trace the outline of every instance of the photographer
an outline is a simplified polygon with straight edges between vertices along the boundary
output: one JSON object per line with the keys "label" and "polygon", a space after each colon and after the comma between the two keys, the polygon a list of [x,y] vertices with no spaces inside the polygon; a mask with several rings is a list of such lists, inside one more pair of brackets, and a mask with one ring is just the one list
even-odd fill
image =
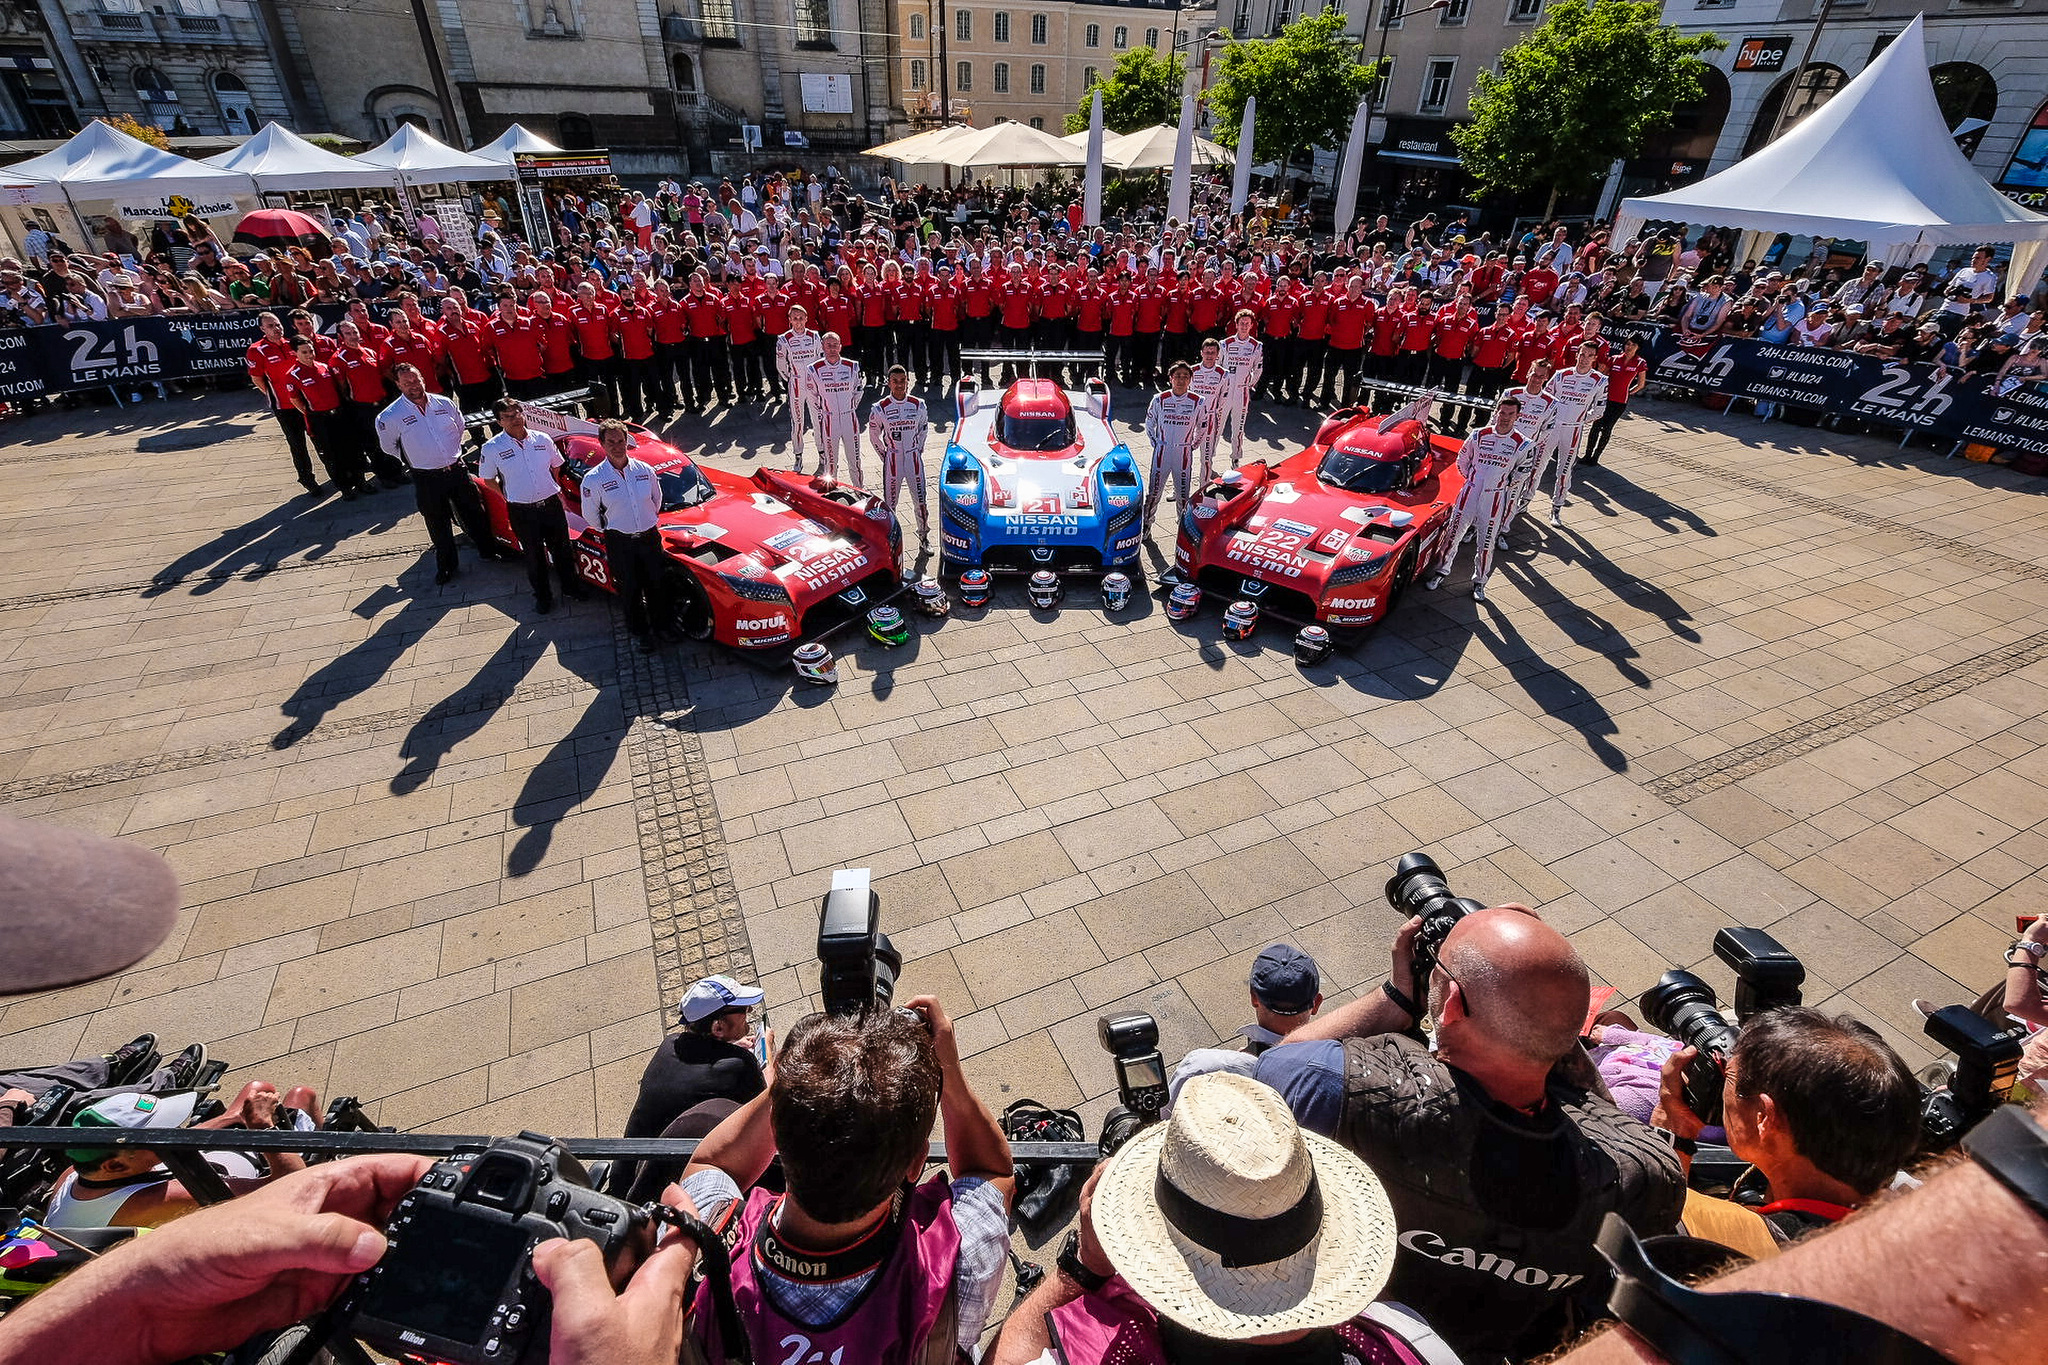
{"label": "photographer", "polygon": [[[768,1091],[744,1106],[702,1141],[681,1186],[691,1202],[742,1251],[734,1255],[733,1286],[756,1360],[783,1359],[800,1338],[799,1359],[893,1362],[952,1359],[955,1350],[971,1353],[994,1303],[1007,1263],[1009,1210],[1015,1186],[1009,1144],[962,1070],[951,1021],[935,999],[921,996],[902,1009],[808,1016],[794,1026],[776,1058]],[[950,1174],[914,1185],[926,1163],[934,1119],[943,1115]],[[698,1303],[696,1334],[713,1365],[722,1359],[706,1294]],[[786,1197],[753,1188],[778,1154],[787,1188]]]}
{"label": "photographer", "polygon": [[1313,957],[1289,944],[1274,943],[1262,951],[1254,963],[1248,983],[1254,1022],[1239,1029],[1245,1045],[1241,1048],[1203,1048],[1190,1051],[1178,1065],[1171,1081],[1169,1104],[1178,1097],[1183,1086],[1195,1076],[1223,1071],[1252,1075],[1257,1057],[1289,1037],[1312,1020],[1322,1005],[1319,971]]}
{"label": "photographer", "polygon": [[[740,1105],[760,1095],[767,1086],[748,1031],[748,1012],[763,1001],[763,992],[721,973],[692,983],[679,1008],[682,1031],[665,1039],[645,1066],[637,1099],[624,1127],[624,1137],[702,1137]],[[608,1191],[644,1203],[681,1174],[681,1162],[615,1162]],[[716,1113],[716,1121],[704,1122],[707,1115]]]}
{"label": "photographer", "polygon": [[[1525,906],[1510,905],[1467,912],[1450,926],[1426,981],[1416,979],[1415,942],[1424,920],[1411,918],[1395,937],[1389,980],[1381,991],[1330,1012],[1260,1058],[1255,1076],[1281,1092],[1306,1128],[1333,1136],[1364,1158],[1386,1184],[1402,1235],[1387,1296],[1416,1308],[1470,1362],[1533,1355],[1557,1343],[1573,1300],[1598,1293],[1608,1274],[1592,1243],[1605,1213],[1617,1212],[1643,1236],[1673,1231],[1684,1197],[1683,1177],[1671,1149],[1607,1100],[1577,1040],[1591,1000],[1586,968],[1566,939]],[[1425,1001],[1434,1028],[1435,1052],[1416,1035]]]}
{"label": "photographer", "polygon": [[[1777,1242],[1783,1243],[1839,1221],[1883,1191],[1918,1149],[1921,1136],[1921,1091],[1907,1065],[1871,1028],[1847,1016],[1831,1017],[1808,1007],[1781,1007],[1760,1012],[1745,1023],[1725,1071],[1723,1113],[1728,1146],[1766,1179],[1773,1199],[1758,1210]],[[1705,1124],[1686,1104],[1683,1093],[1685,1070],[1698,1053],[1689,1046],[1672,1055],[1662,1067],[1662,1087],[1651,1125],[1677,1137],[1682,1159],[1689,1169],[1690,1148]]]}

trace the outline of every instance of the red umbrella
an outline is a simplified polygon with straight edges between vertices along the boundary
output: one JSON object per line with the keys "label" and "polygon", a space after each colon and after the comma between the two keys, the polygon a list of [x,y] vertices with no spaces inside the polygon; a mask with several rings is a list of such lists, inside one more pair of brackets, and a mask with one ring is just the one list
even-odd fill
{"label": "red umbrella", "polygon": [[326,258],[332,255],[331,234],[322,224],[305,214],[285,209],[262,209],[247,214],[240,221],[234,233],[234,241],[276,251],[293,246],[304,248],[316,258]]}

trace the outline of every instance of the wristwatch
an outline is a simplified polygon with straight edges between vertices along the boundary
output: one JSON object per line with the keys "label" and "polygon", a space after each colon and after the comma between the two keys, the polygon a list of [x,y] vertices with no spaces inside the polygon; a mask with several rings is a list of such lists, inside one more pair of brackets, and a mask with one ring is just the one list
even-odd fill
{"label": "wristwatch", "polygon": [[[2017,966],[2038,965],[2042,957],[2048,954],[2048,944],[2038,943],[2023,939],[2015,941],[2006,951],[2004,959],[2008,966]],[[2032,963],[2015,960],[2015,954],[2024,953],[2032,959]]]}
{"label": "wristwatch", "polygon": [[1072,1229],[1068,1233],[1056,1260],[1057,1269],[1088,1293],[1099,1292],[1111,1277],[1094,1272],[1081,1259],[1078,1229]]}
{"label": "wristwatch", "polygon": [[1652,1127],[1651,1131],[1658,1139],[1682,1155],[1692,1156],[1697,1154],[1697,1143],[1695,1139],[1683,1137],[1672,1131],[1662,1128]]}

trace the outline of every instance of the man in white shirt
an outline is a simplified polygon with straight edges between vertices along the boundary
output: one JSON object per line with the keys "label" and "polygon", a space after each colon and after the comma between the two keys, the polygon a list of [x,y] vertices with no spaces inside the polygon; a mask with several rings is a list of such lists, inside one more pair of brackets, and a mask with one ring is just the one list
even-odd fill
{"label": "man in white shirt", "polygon": [[1476,539],[1472,597],[1485,602],[1484,584],[1491,573],[1496,542],[1508,523],[1519,485],[1516,478],[1534,441],[1518,429],[1524,406],[1519,390],[1503,396],[1496,407],[1492,424],[1466,437],[1456,461],[1465,480],[1426,585],[1433,590],[1443,584],[1469,531]]}
{"label": "man in white shirt", "polygon": [[374,423],[379,446],[387,453],[400,457],[411,471],[418,509],[428,528],[437,559],[436,585],[446,584],[460,572],[452,522],[457,517],[481,558],[495,561],[506,558],[491,534],[479,494],[461,460],[464,431],[460,410],[448,396],[430,393],[417,366],[402,362],[392,373],[402,395],[380,414]]}
{"label": "man in white shirt", "polygon": [[1170,371],[1170,390],[1155,395],[1149,406],[1143,426],[1153,454],[1145,496],[1143,520],[1144,538],[1150,542],[1154,516],[1169,478],[1174,484],[1176,515],[1185,510],[1189,492],[1189,477],[1195,449],[1201,438],[1205,413],[1203,401],[1189,389],[1193,368],[1183,361],[1174,363]]}
{"label": "man in white shirt", "polygon": [[924,401],[910,394],[907,368],[896,364],[887,374],[888,393],[873,404],[868,421],[868,437],[883,465],[884,503],[893,516],[903,487],[909,484],[917,520],[920,550],[927,546],[929,525],[923,453],[931,426]]}
{"label": "man in white shirt", "polygon": [[668,574],[676,571],[659,544],[658,517],[662,499],[659,477],[650,465],[631,456],[632,435],[624,423],[612,418],[600,424],[600,441],[607,459],[587,472],[580,486],[580,507],[583,520],[603,530],[609,572],[626,616],[626,626],[644,653],[656,649],[655,632],[673,620]]}
{"label": "man in white shirt", "polygon": [[1975,307],[1993,302],[1999,291],[1998,273],[1992,263],[1993,257],[1992,249],[1979,247],[1973,254],[1970,265],[1953,273],[1947,283],[1950,290],[1959,286],[1967,289],[1970,304]]}
{"label": "man in white shirt", "polygon": [[1233,333],[1221,346],[1221,361],[1229,377],[1215,421],[1218,437],[1226,419],[1232,427],[1230,468],[1235,469],[1240,466],[1244,433],[1251,397],[1263,374],[1264,346],[1255,335],[1256,315],[1248,308],[1238,310],[1233,321]]}
{"label": "man in white shirt", "polygon": [[821,448],[822,472],[835,481],[839,476],[839,460],[843,454],[849,482],[858,487],[865,487],[861,461],[857,407],[865,384],[859,366],[841,355],[842,339],[830,331],[822,336],[823,356],[811,365],[809,385],[815,402]]}
{"label": "man in white shirt", "polygon": [[500,432],[483,445],[479,476],[496,484],[505,497],[509,522],[522,552],[539,614],[548,614],[554,607],[548,571],[551,558],[564,595],[581,600],[589,595],[577,575],[556,475],[564,460],[549,435],[528,428],[522,403],[505,397],[495,404],[495,413]]}
{"label": "man in white shirt", "polygon": [[1229,374],[1220,364],[1221,343],[1213,338],[1201,342],[1200,363],[1192,369],[1189,388],[1202,402],[1200,443],[1203,453],[1200,483],[1205,485],[1213,477],[1225,390],[1229,383]]}
{"label": "man in white shirt", "polygon": [[812,386],[812,365],[824,355],[822,338],[809,328],[808,310],[799,304],[788,307],[788,329],[775,343],[776,368],[782,380],[790,414],[790,455],[794,472],[802,473],[806,430],[816,435],[822,451],[823,435]]}

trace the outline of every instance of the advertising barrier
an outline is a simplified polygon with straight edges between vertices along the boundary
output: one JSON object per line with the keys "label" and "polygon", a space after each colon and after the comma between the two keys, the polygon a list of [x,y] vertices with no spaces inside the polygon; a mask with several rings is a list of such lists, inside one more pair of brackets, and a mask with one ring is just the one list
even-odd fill
{"label": "advertising barrier", "polygon": [[[227,313],[161,317],[140,317],[36,326],[0,332],[0,401],[115,385],[210,377],[243,371],[246,348],[260,337],[259,309]],[[318,305],[308,310],[320,319],[321,330],[329,335],[346,310],[340,305]]]}
{"label": "advertising barrier", "polygon": [[2048,454],[2048,392],[2040,385],[2022,385],[2003,395],[1991,393],[1981,377],[1927,364],[1909,364],[1834,350],[1772,343],[1753,339],[1718,338],[1684,347],[1670,329],[1613,323],[1605,329],[1611,341],[1636,336],[1649,363],[1648,382],[1784,404],[1901,430],[1919,430],[1943,439],[1983,443],[2025,454]]}

